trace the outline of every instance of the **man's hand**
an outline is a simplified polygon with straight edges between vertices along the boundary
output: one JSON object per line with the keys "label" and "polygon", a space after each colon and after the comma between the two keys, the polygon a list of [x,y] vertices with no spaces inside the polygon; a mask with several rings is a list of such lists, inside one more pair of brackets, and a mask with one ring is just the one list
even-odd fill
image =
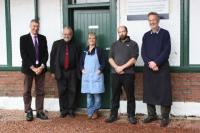
{"label": "man's hand", "polygon": [[154,71],[159,71],[159,68],[157,66],[152,69]]}
{"label": "man's hand", "polygon": [[37,69],[35,73],[37,74],[35,75],[40,75],[42,73],[43,69],[43,67],[37,67],[39,68],[35,68]]}
{"label": "man's hand", "polygon": [[53,72],[51,75],[52,78],[55,78],[55,74]]}
{"label": "man's hand", "polygon": [[147,64],[149,64],[149,68],[153,70],[156,66],[157,68],[157,64],[153,61],[151,61]]}
{"label": "man's hand", "polygon": [[37,68],[36,68],[33,66],[31,66],[31,70],[35,73],[37,72]]}
{"label": "man's hand", "polygon": [[86,73],[85,69],[82,69],[82,74],[85,74]]}
{"label": "man's hand", "polygon": [[125,73],[123,72],[124,68],[125,67],[120,66],[116,66],[118,67],[115,67],[115,71],[119,74]]}

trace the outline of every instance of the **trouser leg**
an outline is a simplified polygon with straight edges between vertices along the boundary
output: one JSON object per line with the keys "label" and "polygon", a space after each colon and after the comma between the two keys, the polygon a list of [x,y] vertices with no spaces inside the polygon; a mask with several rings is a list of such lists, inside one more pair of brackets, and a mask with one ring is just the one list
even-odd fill
{"label": "trouser leg", "polygon": [[77,85],[77,79],[76,72],[75,70],[71,70],[68,74],[69,74],[67,78],[68,78],[67,83],[68,81],[67,91],[68,95],[67,93],[68,97],[68,110],[73,112],[75,110],[76,106],[75,107],[76,99]]}
{"label": "trouser leg", "polygon": [[68,109],[67,111],[68,106],[66,105],[68,105],[67,90],[67,86],[66,79],[64,78],[57,80],[58,91],[59,99],[60,110],[61,114],[64,114],[68,112]]}
{"label": "trouser leg", "polygon": [[111,115],[117,116],[118,114],[119,104],[121,89],[121,85],[120,76],[117,74],[112,74],[112,104],[111,111]]}
{"label": "trouser leg", "polygon": [[39,111],[43,111],[44,101],[45,92],[44,91],[45,78],[45,74],[43,74],[35,76],[35,85],[36,99],[36,110]]}
{"label": "trouser leg", "polygon": [[169,118],[169,115],[171,110],[171,106],[161,106],[161,114],[162,118]]}
{"label": "trouser leg", "polygon": [[147,104],[147,106],[148,116],[153,117],[154,117],[158,114],[156,114],[156,109],[155,105],[149,104]]}
{"label": "trouser leg", "polygon": [[94,99],[93,94],[89,94],[88,92],[87,97],[87,112],[89,117],[91,117],[94,111]]}
{"label": "trouser leg", "polygon": [[31,91],[33,79],[34,77],[33,76],[25,75],[24,76],[24,88],[23,97],[24,105],[24,109],[26,113],[30,110],[32,110],[31,107],[32,96],[31,95]]}
{"label": "trouser leg", "polygon": [[134,86],[134,75],[132,74],[125,74],[127,75],[123,75],[122,80],[124,88],[126,93],[127,99],[127,110],[128,116],[135,116],[135,101]]}

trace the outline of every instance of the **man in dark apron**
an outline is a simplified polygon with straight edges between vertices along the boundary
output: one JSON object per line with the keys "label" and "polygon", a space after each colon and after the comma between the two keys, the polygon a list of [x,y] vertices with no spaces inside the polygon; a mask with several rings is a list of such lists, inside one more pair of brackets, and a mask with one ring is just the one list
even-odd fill
{"label": "man in dark apron", "polygon": [[170,74],[170,69],[168,60],[171,50],[171,45],[170,36],[168,31],[159,27],[159,22],[160,18],[158,14],[154,12],[150,12],[148,15],[148,19],[151,30],[145,33],[143,37],[142,49],[141,52],[144,63],[144,75],[143,84],[144,88],[143,93],[143,102],[148,104],[147,105],[148,117],[143,120],[144,123],[148,123],[157,120],[157,116],[156,112],[155,105],[161,105],[161,121],[160,126],[163,127],[167,126],[169,122],[169,114],[171,109],[172,101],[171,89]]}

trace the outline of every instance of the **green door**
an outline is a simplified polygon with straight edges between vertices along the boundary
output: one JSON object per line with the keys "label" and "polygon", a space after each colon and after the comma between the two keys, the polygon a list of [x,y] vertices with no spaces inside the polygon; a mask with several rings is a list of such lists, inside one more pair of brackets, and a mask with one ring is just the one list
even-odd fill
{"label": "green door", "polygon": [[[106,68],[104,73],[105,81],[105,92],[102,96],[102,108],[109,108],[110,106],[111,89],[110,88],[110,74],[109,65],[107,61],[108,55],[108,51],[112,42],[111,43],[110,34],[110,15],[109,10],[100,10],[94,9],[96,10],[74,10],[73,15],[73,22],[74,34],[75,40],[81,44],[82,49],[84,49],[86,47],[87,43],[87,36],[89,31],[95,32],[97,36],[97,46],[98,46],[104,49],[106,57]],[[84,108],[86,107],[86,95],[84,94],[79,94],[79,107]]]}

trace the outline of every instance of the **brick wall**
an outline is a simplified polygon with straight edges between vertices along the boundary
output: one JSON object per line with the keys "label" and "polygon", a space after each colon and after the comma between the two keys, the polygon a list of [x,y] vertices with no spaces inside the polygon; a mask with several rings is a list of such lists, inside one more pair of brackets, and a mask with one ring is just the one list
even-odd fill
{"label": "brick wall", "polygon": [[[172,85],[173,101],[191,101],[200,102],[200,73],[172,73],[171,76]],[[0,96],[22,96],[23,92],[23,81],[24,75],[20,72],[6,72],[2,71],[1,73],[0,71]],[[46,78],[45,87],[46,97],[57,97],[57,89],[55,80],[51,78],[50,74],[48,73],[46,74]],[[135,91],[136,99],[138,100],[142,100],[142,87],[143,89],[142,81],[143,83],[142,78],[143,74],[142,73],[138,73],[137,75],[136,73],[136,82],[135,86],[136,90]],[[123,95],[121,99],[125,99],[125,95]],[[34,95],[34,90],[33,93]]]}

